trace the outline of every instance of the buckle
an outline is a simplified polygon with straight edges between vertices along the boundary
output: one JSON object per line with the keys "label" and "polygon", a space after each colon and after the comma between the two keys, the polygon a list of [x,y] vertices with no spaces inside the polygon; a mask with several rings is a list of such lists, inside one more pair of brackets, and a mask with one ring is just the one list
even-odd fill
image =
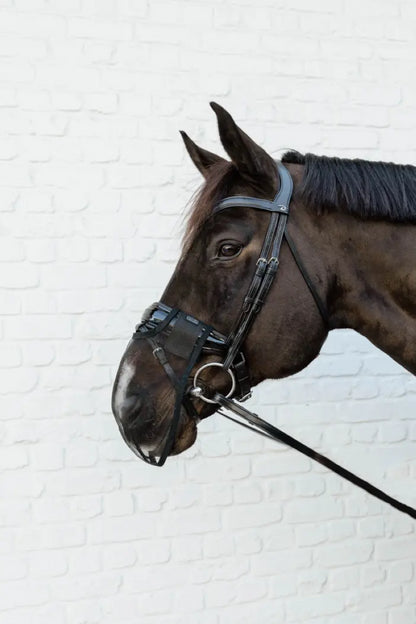
{"label": "buckle", "polygon": [[252,391],[250,390],[243,396],[236,399],[240,402],[244,402],[251,398],[252,396]]}

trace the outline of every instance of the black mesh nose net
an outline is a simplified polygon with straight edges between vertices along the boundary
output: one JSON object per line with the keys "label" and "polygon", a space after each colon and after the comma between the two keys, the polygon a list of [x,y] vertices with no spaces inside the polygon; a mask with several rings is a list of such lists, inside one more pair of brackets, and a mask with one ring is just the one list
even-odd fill
{"label": "black mesh nose net", "polygon": [[[157,440],[140,441],[139,437],[135,438],[129,434],[126,424],[116,417],[120,431],[125,441],[135,454],[148,463],[162,467],[173,448],[183,408],[190,417],[197,418],[198,416],[187,392],[191,373],[200,356],[203,349],[211,353],[223,353],[226,338],[212,329],[212,327],[177,309],[173,309],[161,303],[156,303],[146,310],[141,323],[137,327],[132,337],[134,341],[145,341],[166,373],[175,391],[175,400],[172,418],[165,419],[166,424],[164,429],[157,431]],[[136,417],[140,421],[140,411]]]}

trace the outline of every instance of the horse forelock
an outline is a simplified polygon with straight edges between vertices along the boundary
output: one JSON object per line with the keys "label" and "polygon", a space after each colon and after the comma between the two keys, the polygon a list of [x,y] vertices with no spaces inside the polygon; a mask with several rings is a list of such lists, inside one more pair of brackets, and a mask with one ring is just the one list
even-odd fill
{"label": "horse forelock", "polygon": [[187,251],[195,237],[201,230],[203,225],[211,214],[216,203],[229,194],[238,174],[235,165],[229,161],[223,160],[211,165],[208,175],[203,184],[193,196],[188,213],[182,244],[183,249]]}

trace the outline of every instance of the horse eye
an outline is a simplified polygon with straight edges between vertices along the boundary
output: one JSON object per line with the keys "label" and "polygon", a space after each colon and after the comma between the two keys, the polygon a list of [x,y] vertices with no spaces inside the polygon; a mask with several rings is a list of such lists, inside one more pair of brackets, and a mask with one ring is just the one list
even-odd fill
{"label": "horse eye", "polygon": [[242,249],[242,245],[229,243],[224,243],[219,249],[218,257],[225,257],[230,258],[238,255]]}

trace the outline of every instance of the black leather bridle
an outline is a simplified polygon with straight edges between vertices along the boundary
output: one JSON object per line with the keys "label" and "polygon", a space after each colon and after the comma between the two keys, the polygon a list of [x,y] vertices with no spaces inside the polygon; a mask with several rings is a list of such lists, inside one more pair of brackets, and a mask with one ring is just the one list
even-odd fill
{"label": "black leather bridle", "polygon": [[[145,313],[133,336],[133,340],[145,340],[151,348],[154,356],[160,363],[175,389],[175,401],[172,420],[157,450],[150,449],[127,438],[120,422],[119,427],[124,439],[136,455],[151,465],[162,466],[173,448],[183,408],[197,422],[200,418],[193,404],[195,398],[215,405],[218,412],[222,406],[246,421],[248,425],[221,412],[221,414],[250,429],[284,443],[324,465],[383,501],[416,519],[416,510],[398,501],[344,468],[293,438],[235,402],[242,402],[251,396],[251,381],[243,350],[243,343],[265,301],[278,270],[280,250],[284,238],[318,308],[325,326],[329,329],[329,320],[325,306],[311,279],[287,230],[287,223],[293,187],[293,181],[287,169],[278,161],[277,168],[280,180],[279,190],[273,200],[241,196],[226,197],[213,208],[213,214],[235,207],[247,207],[268,212],[270,217],[256,269],[246,294],[239,314],[229,335],[225,336],[208,325],[181,310],[172,308],[160,302],[152,305]],[[231,387],[226,396],[218,392],[209,397],[200,379],[200,373],[210,367],[219,367],[230,375]],[[191,376],[202,354],[218,356],[220,360],[201,365]],[[179,371],[178,362],[182,363]]]}

